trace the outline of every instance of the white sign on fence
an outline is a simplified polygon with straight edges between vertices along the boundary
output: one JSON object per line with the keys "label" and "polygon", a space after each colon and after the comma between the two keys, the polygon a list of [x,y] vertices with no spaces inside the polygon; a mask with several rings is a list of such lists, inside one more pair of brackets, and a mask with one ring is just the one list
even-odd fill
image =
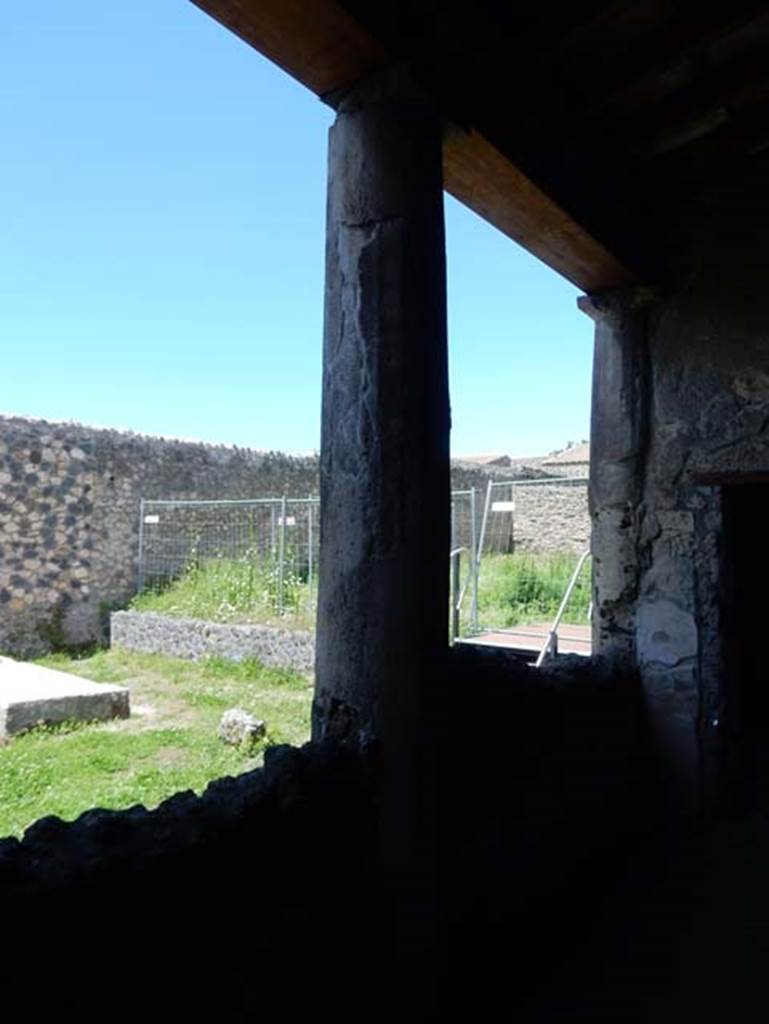
{"label": "white sign on fence", "polygon": [[[294,516],[285,516],[285,526],[296,526],[296,520]],[[284,517],[279,515],[278,520],[278,525],[280,526],[284,525]]]}
{"label": "white sign on fence", "polygon": [[494,501],[491,506],[491,512],[513,512],[515,509],[515,501]]}
{"label": "white sign on fence", "polygon": [[159,515],[155,514],[148,514],[144,516],[144,524],[159,524]]}

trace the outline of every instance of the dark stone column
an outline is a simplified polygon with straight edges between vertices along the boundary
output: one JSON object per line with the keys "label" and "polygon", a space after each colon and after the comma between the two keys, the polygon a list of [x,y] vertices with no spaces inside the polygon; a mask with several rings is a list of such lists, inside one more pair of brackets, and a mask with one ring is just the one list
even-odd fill
{"label": "dark stone column", "polygon": [[648,308],[655,295],[648,289],[631,288],[579,299],[579,307],[596,321],[592,397],[589,501],[592,527],[593,579],[593,654],[631,664],[635,663],[635,621],[639,579],[639,535],[648,427],[648,359],[646,329]]}
{"label": "dark stone column", "polygon": [[[698,544],[695,514],[698,505],[676,483],[686,456],[680,450],[690,443],[691,424],[683,406],[680,441],[665,420],[661,383],[667,390],[678,386],[677,380],[664,381],[658,331],[667,311],[663,305],[650,316],[658,296],[646,289],[627,289],[581,300],[580,307],[596,319],[591,440],[590,500],[592,528],[594,614],[593,639],[596,656],[637,672],[642,688],[647,726],[669,803],[678,812],[700,810],[703,798],[703,771],[710,756],[701,743],[702,703],[695,556]],[[699,562],[705,561],[700,546]]]}
{"label": "dark stone column", "polygon": [[427,812],[424,802],[436,686],[442,675],[448,639],[449,431],[441,124],[435,112],[398,68],[360,83],[340,101],[330,136],[328,192],[321,467],[321,550],[313,737],[349,742],[377,750],[383,783],[382,800],[386,855],[396,862],[408,857],[414,833]]}

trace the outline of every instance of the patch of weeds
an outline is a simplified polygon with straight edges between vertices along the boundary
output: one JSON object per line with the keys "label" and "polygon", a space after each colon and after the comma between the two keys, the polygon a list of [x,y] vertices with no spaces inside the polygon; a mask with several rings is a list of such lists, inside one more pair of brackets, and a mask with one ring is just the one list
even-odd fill
{"label": "patch of weeds", "polygon": [[223,693],[219,690],[214,688],[202,688],[197,687],[183,694],[186,704],[190,707],[200,709],[207,709],[223,711],[232,706],[233,706],[233,697],[228,693]]}
{"label": "patch of weeds", "polygon": [[316,599],[316,584],[309,585],[300,573],[291,570],[292,556],[287,554],[283,574],[274,558],[248,550],[241,558],[199,557],[193,553],[186,571],[176,579],[146,590],[132,599],[130,606],[135,611],[155,612],[172,616],[197,618],[217,622],[255,622],[278,625],[296,629],[312,629],[314,625],[314,611]]}
{"label": "patch of weeds", "polygon": [[248,682],[259,682],[263,685],[268,686],[299,688],[304,688],[310,685],[306,677],[290,669],[266,666],[254,658],[248,658],[235,662],[215,656],[200,661],[205,676],[230,680],[242,680]]}
{"label": "patch of weeds", "polygon": [[[52,722],[40,721],[23,730],[23,732],[14,735],[18,736],[45,736],[54,737],[72,733],[80,730],[87,729],[100,724],[99,720],[83,720],[69,719],[58,722]],[[15,739],[11,737],[9,741]]]}
{"label": "patch of weeds", "polygon": [[66,654],[62,652],[53,653],[36,659],[36,663],[46,667],[85,677],[95,682],[110,683],[120,683],[130,676],[130,670],[123,666],[111,651],[101,648],[93,648],[72,654]]}
{"label": "patch of weeds", "polygon": [[[479,577],[478,600],[479,621],[482,628],[506,628],[524,624],[551,621],[556,614],[578,560],[578,555],[564,552],[544,555],[525,553],[483,555]],[[564,623],[587,624],[591,594],[591,571],[588,563],[584,568],[572,594],[564,616]],[[464,631],[469,627],[469,598],[464,605],[465,616]]]}

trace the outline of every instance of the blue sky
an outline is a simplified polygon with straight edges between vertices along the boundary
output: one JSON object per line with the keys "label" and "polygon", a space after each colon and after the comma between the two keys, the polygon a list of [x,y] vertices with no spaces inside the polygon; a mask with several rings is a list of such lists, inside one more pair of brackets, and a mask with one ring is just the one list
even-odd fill
{"label": "blue sky", "polygon": [[[0,153],[0,411],[266,448],[305,452],[318,447],[324,244],[326,133],[334,115],[319,100],[185,0],[132,0],[131,4],[88,0],[38,0],[4,10],[0,40],[0,110],[4,127]],[[448,196],[446,200],[453,453],[501,451],[522,455],[549,451],[588,435],[592,324],[576,310],[576,289]]]}

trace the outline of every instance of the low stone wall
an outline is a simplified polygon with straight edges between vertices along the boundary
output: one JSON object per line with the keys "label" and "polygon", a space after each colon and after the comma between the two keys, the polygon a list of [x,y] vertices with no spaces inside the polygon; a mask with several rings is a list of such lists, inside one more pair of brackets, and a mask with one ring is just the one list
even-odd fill
{"label": "low stone wall", "polygon": [[162,654],[196,661],[212,655],[235,661],[253,657],[268,666],[290,668],[303,672],[311,672],[314,666],[315,640],[313,633],[255,624],[221,624],[198,619],[176,618],[158,614],[120,611],[111,615],[111,645],[138,652]]}

